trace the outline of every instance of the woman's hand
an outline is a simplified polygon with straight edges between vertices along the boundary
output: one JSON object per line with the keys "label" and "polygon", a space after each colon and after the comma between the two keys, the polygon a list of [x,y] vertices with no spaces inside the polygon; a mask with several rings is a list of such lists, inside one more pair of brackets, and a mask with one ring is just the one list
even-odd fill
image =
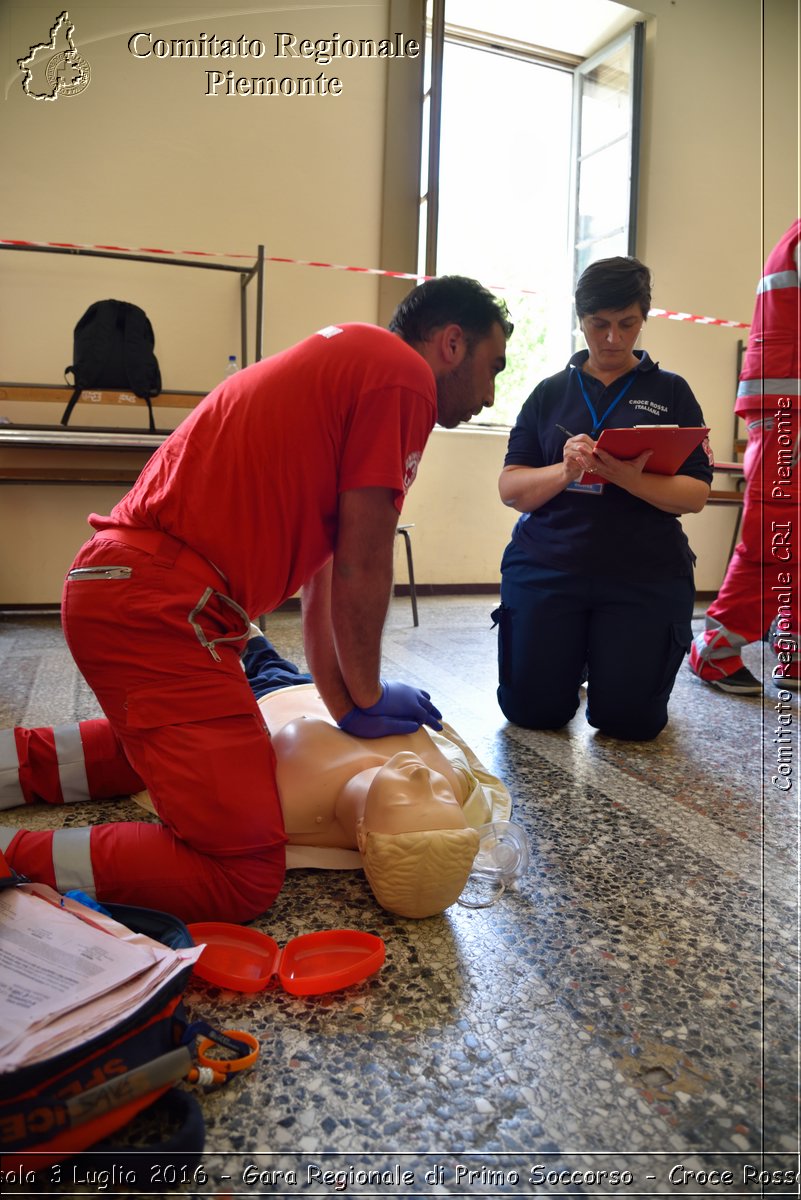
{"label": "woman's hand", "polygon": [[[648,450],[643,451],[637,458],[629,460],[621,460],[602,450],[595,449],[588,454],[583,446],[576,451],[577,460],[582,463],[582,469],[592,473],[609,482],[629,491],[638,481],[652,452]],[[590,443],[595,447],[598,443]]]}
{"label": "woman's hand", "polygon": [[596,444],[587,433],[570,437],[565,443],[563,449],[563,468],[569,482],[576,480],[586,471],[595,471],[593,454]]}
{"label": "woman's hand", "polygon": [[571,436],[564,444],[562,460],[543,467],[529,467],[514,465],[504,467],[499,480],[499,493],[504,504],[522,513],[534,512],[563,491],[574,481],[580,477],[586,468],[582,458],[591,455],[595,444],[587,434]]}
{"label": "woman's hand", "polygon": [[681,515],[702,510],[709,495],[709,485],[702,481],[686,475],[667,476],[648,473],[645,468],[652,451],[643,451],[637,458],[630,460],[620,460],[602,450],[587,454],[586,449],[576,449],[575,456],[585,470],[623,489],[632,495],[671,515]]}
{"label": "woman's hand", "polygon": [[709,494],[709,484],[687,475],[663,476],[648,473],[643,470],[651,451],[645,451],[636,459],[628,461],[616,459],[602,451],[592,454],[592,440],[586,435],[579,435],[565,443],[563,460],[549,466],[534,468],[510,465],[504,468],[499,479],[499,491],[503,503],[521,513],[532,513],[557,495],[586,471],[620,487],[639,499],[665,512],[675,515],[702,511]]}

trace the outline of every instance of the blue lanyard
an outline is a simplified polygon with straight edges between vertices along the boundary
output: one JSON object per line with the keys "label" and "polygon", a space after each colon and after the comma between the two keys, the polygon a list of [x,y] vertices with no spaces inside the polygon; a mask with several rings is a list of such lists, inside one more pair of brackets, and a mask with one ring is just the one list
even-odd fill
{"label": "blue lanyard", "polygon": [[581,368],[575,367],[583,397],[591,416],[593,423],[589,436],[594,437],[598,431],[635,381],[637,371],[636,367],[630,378],[626,381],[601,418],[599,419],[593,404],[586,389]]}

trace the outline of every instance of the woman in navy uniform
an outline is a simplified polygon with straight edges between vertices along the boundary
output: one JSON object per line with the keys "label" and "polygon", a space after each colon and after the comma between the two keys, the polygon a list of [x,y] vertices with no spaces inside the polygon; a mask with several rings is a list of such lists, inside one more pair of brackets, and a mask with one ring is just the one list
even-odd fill
{"label": "woman in navy uniform", "polygon": [[[678,668],[691,643],[695,559],[678,518],[704,508],[712,477],[708,445],[699,446],[672,477],[647,473],[648,450],[626,462],[594,448],[603,429],[649,425],[704,426],[702,412],[686,380],[653,362],[645,351],[634,348],[651,306],[651,271],[634,257],[617,257],[594,262],[581,276],[574,296],[577,314],[588,348],[573,355],[564,371],[540,382],[524,405],[511,435],[498,489],[504,503],[521,513],[502,561],[501,605],[494,615],[499,627],[499,705],[510,722],[529,728],[559,729],[572,719],[580,703],[579,687],[587,681],[587,721],[602,732],[623,740],[653,739],[667,724],[667,705]],[[581,481],[585,471],[598,478],[596,482]]]}

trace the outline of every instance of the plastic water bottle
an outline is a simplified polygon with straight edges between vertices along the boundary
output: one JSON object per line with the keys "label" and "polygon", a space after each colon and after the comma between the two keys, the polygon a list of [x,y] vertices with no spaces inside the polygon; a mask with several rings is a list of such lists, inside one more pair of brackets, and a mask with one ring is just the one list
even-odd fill
{"label": "plastic water bottle", "polygon": [[224,378],[228,378],[238,371],[238,363],[236,355],[229,355],[227,364],[225,369]]}

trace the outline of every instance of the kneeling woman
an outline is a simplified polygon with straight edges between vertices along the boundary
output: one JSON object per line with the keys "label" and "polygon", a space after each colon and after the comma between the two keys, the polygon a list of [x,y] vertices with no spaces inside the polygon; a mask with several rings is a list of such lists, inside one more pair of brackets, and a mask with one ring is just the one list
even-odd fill
{"label": "kneeling woman", "polygon": [[[499,626],[499,705],[509,721],[528,728],[561,729],[579,708],[579,687],[587,681],[587,721],[606,735],[629,740],[651,740],[666,726],[668,701],[679,666],[690,645],[695,560],[678,517],[704,508],[712,478],[711,459],[706,443],[689,456],[674,477],[647,473],[648,452],[626,462],[594,448],[602,429],[649,425],[703,426],[702,411],[684,378],[661,369],[644,350],[633,349],[651,306],[650,271],[635,258],[618,257],[595,262],[580,276],[575,295],[576,310],[588,349],[573,355],[565,370],[541,382],[524,405],[511,435],[499,487],[502,502],[521,513],[502,561],[501,607],[494,614]],[[589,485],[580,482],[585,470],[603,481]]]}

